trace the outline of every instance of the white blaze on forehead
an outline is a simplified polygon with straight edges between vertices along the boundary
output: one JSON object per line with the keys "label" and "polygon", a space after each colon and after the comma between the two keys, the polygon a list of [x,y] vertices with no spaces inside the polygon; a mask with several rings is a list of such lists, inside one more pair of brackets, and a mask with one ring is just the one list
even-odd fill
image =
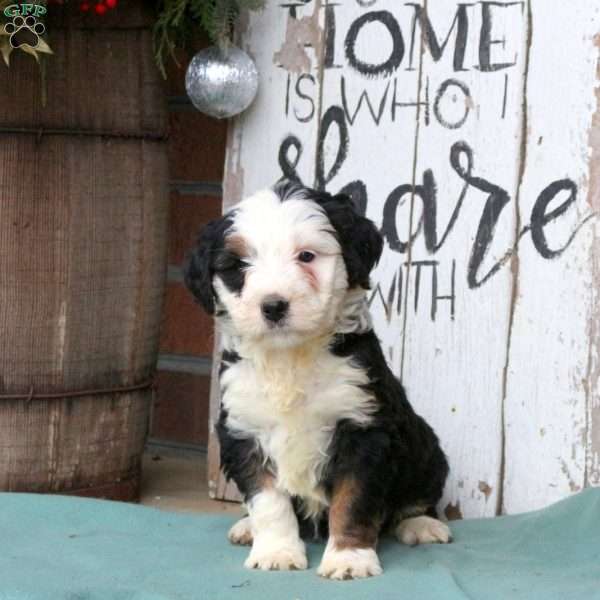
{"label": "white blaze on forehead", "polygon": [[325,213],[315,202],[301,197],[291,198],[282,202],[276,193],[269,189],[258,192],[234,206],[235,213],[233,226],[231,232],[241,235],[245,240],[252,254],[258,258],[274,254],[281,255],[292,253],[300,249],[308,249],[324,254],[339,254],[341,250],[335,236],[330,233],[335,231]]}

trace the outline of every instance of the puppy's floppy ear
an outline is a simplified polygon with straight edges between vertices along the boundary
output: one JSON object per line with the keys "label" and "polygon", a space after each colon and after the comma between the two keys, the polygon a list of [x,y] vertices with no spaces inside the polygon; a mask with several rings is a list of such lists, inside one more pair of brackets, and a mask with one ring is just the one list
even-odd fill
{"label": "puppy's floppy ear", "polygon": [[354,206],[350,197],[344,194],[331,195],[323,193],[318,201],[325,211],[336,232],[342,251],[348,276],[349,287],[361,286],[365,289],[369,289],[369,274],[379,260],[383,249],[383,238],[372,221],[360,215]]}
{"label": "puppy's floppy ear", "polygon": [[208,314],[212,315],[215,311],[215,301],[216,295],[212,283],[214,272],[214,262],[218,251],[224,248],[224,236],[231,223],[230,218],[226,216],[208,223],[201,231],[198,237],[196,245],[188,254],[183,266],[184,280],[187,287],[204,308]]}

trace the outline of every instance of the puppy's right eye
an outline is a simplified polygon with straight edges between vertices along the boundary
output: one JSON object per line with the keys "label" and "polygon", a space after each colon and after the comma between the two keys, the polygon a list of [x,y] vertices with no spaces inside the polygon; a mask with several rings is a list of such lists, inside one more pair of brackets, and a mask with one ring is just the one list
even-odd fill
{"label": "puppy's right eye", "polygon": [[301,251],[298,255],[298,259],[299,261],[304,263],[308,263],[312,262],[315,258],[316,256],[313,252],[307,251]]}

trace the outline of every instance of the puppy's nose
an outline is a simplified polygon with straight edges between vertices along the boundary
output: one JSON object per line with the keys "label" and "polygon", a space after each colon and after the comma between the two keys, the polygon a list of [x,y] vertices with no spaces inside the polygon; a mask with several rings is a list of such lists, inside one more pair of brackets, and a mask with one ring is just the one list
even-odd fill
{"label": "puppy's nose", "polygon": [[261,307],[262,312],[266,320],[275,323],[279,322],[287,313],[290,303],[280,296],[276,295],[271,295],[264,298]]}

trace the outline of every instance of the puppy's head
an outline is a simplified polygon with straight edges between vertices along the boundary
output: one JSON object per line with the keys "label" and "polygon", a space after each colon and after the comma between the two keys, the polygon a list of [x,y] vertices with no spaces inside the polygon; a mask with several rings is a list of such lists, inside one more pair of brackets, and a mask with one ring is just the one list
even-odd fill
{"label": "puppy's head", "polygon": [[188,258],[185,268],[185,281],[190,290],[209,313],[225,319],[235,334],[250,341],[276,347],[294,346],[330,330],[334,326],[339,309],[348,290],[359,287],[368,288],[369,274],[381,255],[382,238],[372,222],[356,213],[350,199],[342,194],[334,196],[285,181],[270,189],[261,191],[242,201],[221,218],[208,224],[200,234],[197,245]]}

